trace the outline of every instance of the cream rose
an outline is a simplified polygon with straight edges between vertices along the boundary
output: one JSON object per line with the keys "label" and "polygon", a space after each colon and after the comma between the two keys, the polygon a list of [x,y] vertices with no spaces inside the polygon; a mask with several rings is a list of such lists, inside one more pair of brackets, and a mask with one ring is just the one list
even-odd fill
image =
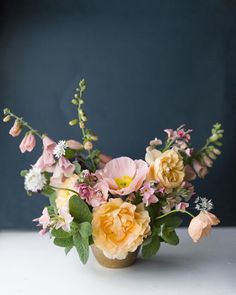
{"label": "cream rose", "polygon": [[128,252],[134,252],[143,241],[150,231],[150,218],[148,212],[144,208],[143,203],[136,206],[126,202],[119,198],[115,198],[97,208],[94,209],[93,214],[92,226],[93,232],[93,238],[95,246],[102,250],[105,256],[111,259],[123,259],[127,256]]}
{"label": "cream rose", "polygon": [[176,150],[172,149],[166,151],[162,154],[160,151],[154,150],[148,151],[146,155],[146,160],[150,165],[148,177],[151,180],[156,180],[160,182],[161,186],[166,187],[164,188],[170,189],[175,188],[180,186],[184,179],[185,174],[184,171],[184,166],[182,158],[180,154]]}

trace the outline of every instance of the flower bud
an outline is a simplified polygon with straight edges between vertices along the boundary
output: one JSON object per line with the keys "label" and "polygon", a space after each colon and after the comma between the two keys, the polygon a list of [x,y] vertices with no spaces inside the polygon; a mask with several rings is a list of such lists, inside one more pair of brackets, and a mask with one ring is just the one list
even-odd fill
{"label": "flower bud", "polygon": [[70,121],[69,124],[70,126],[74,126],[78,124],[78,119],[74,119]]}
{"label": "flower bud", "polygon": [[85,126],[84,122],[79,122],[79,125],[82,130],[83,128],[84,130]]}
{"label": "flower bud", "polygon": [[81,116],[81,120],[84,122],[86,122],[88,120],[86,115],[82,115],[84,116]]}
{"label": "flower bud", "polygon": [[82,104],[84,103],[84,100],[83,99],[79,99],[79,103]]}
{"label": "flower bud", "polygon": [[212,135],[209,139],[210,142],[214,142],[218,140],[218,135],[216,133]]}
{"label": "flower bud", "polygon": [[11,136],[16,137],[20,135],[22,129],[22,125],[20,121],[19,120],[15,120],[14,124],[10,130],[9,133]]}
{"label": "flower bud", "polygon": [[84,149],[88,151],[92,150],[93,149],[93,145],[92,142],[88,141],[84,143]]}
{"label": "flower bud", "polygon": [[78,93],[74,94],[74,98],[78,98],[78,94],[76,94]]}
{"label": "flower bud", "polygon": [[214,147],[213,152],[215,155],[220,155],[221,153],[221,151],[219,149],[215,148]]}
{"label": "flower bud", "polygon": [[9,116],[8,114],[5,118],[4,116],[3,122],[9,122],[11,118],[10,114]]}
{"label": "flower bud", "polygon": [[72,104],[77,105],[78,105],[78,101],[76,99],[72,99],[71,103],[72,101]]}
{"label": "flower bud", "polygon": [[5,108],[3,111],[4,115],[6,115],[11,111],[7,108]]}

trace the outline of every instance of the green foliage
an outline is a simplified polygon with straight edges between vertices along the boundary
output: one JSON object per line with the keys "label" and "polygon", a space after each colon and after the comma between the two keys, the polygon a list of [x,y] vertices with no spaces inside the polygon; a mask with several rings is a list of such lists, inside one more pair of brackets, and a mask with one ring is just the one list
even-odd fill
{"label": "green foliage", "polygon": [[67,232],[66,232],[62,229],[61,228],[57,229],[54,228],[51,232],[51,233],[55,238],[66,239],[71,237],[71,233]]}
{"label": "green foliage", "polygon": [[70,247],[65,247],[65,255],[69,255],[68,254],[71,250],[73,247],[74,246],[68,246]]}
{"label": "green foliage", "polygon": [[81,261],[84,265],[87,261],[89,256],[89,243],[88,238],[83,238],[80,232],[77,232],[73,237],[73,241],[80,258]]}
{"label": "green foliage", "polygon": [[147,207],[146,208],[146,209],[148,212],[151,219],[151,222],[153,222],[156,218],[158,215],[160,211],[160,206],[162,206],[158,203],[160,202],[156,203],[154,203],[150,205]]}
{"label": "green foliage", "polygon": [[80,223],[78,229],[82,237],[83,238],[87,239],[90,235],[91,237],[92,231],[92,227],[91,223],[87,222],[82,222],[84,223]]}
{"label": "green foliage", "polygon": [[146,258],[149,258],[155,255],[158,251],[160,247],[160,240],[157,234],[155,233],[146,239],[142,247],[142,256]]}
{"label": "green foliage", "polygon": [[78,175],[81,171],[81,165],[77,162],[79,161],[74,161],[73,163],[75,166],[75,171]]}
{"label": "green foliage", "polygon": [[67,159],[71,159],[75,157],[76,151],[69,148],[67,148],[66,147],[65,156]]}
{"label": "green foliage", "polygon": [[24,177],[28,174],[28,170],[21,170],[20,175],[20,176]]}
{"label": "green foliage", "polygon": [[73,238],[72,236],[68,238],[55,238],[54,240],[54,244],[60,247],[73,247],[74,243],[73,242]]}
{"label": "green foliage", "polygon": [[70,198],[69,202],[69,206],[70,214],[75,218],[78,223],[87,222],[91,223],[92,217],[92,215],[87,205],[79,196],[75,195],[74,195]]}

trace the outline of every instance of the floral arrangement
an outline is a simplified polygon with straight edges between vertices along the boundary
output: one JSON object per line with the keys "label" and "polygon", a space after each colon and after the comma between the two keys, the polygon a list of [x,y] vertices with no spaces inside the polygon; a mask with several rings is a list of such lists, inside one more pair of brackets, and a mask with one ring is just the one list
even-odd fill
{"label": "floral arrangement", "polygon": [[[27,123],[22,117],[18,117],[8,109],[4,109],[4,123],[14,119],[14,124],[9,133],[14,137],[19,136],[23,130],[27,131],[19,146],[21,153],[31,152],[36,144],[36,136],[42,142],[43,148],[42,155],[29,170],[24,170],[20,173],[24,178],[24,185],[28,195],[39,193],[49,198],[50,205],[44,208],[41,217],[34,219],[41,228],[40,235],[49,233],[55,245],[65,248],[66,255],[74,246],[82,262],[86,264],[89,254],[89,246],[94,244],[109,259],[125,259],[129,252],[135,252],[140,246],[143,257],[150,257],[156,254],[162,242],[177,246],[179,239],[175,230],[181,223],[180,213],[189,215],[191,221],[187,231],[195,243],[201,238],[207,236],[213,225],[217,225],[220,221],[216,216],[209,212],[213,207],[212,201],[196,195],[192,181],[198,177],[203,179],[220,153],[219,149],[223,135],[223,131],[219,123],[215,124],[205,145],[200,150],[195,150],[191,145],[191,136],[192,130],[188,129],[183,125],[175,130],[165,129],[166,137],[164,142],[156,138],[150,142],[146,150],[145,160],[133,160],[128,157],[121,157],[112,159],[93,148],[94,143],[98,138],[91,130],[86,127],[88,120],[83,108],[86,83],[81,80],[71,102],[75,105],[77,112],[77,117],[68,123],[72,126],[79,126],[82,132],[82,143],[74,140],[61,140],[57,143],[45,134],[41,134]],[[196,216],[189,211],[191,199],[193,210],[201,211]]]}

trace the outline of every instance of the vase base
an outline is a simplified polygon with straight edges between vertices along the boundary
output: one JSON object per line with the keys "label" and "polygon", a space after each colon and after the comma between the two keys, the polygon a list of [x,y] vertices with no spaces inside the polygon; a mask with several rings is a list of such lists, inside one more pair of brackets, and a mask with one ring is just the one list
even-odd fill
{"label": "vase base", "polygon": [[129,252],[126,258],[121,260],[117,259],[110,259],[106,257],[100,249],[99,249],[94,245],[92,245],[91,248],[94,255],[98,263],[103,266],[107,268],[114,268],[112,269],[119,268],[125,268],[130,266],[134,264],[137,258],[139,252],[139,248],[134,252]]}

